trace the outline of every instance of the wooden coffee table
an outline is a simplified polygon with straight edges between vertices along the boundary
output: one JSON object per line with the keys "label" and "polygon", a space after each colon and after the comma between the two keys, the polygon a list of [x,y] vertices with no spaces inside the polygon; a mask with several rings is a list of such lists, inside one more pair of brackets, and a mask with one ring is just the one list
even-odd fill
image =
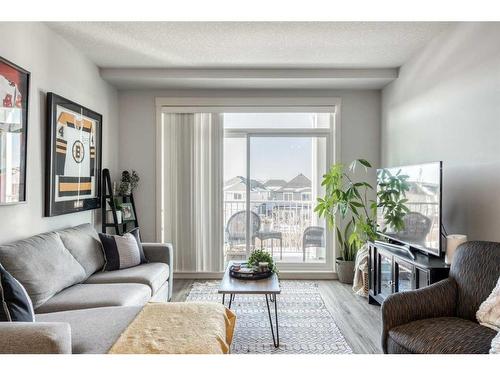
{"label": "wooden coffee table", "polygon": [[[225,300],[226,294],[229,294],[229,308],[230,310],[236,294],[261,294],[265,295],[268,314],[274,346],[279,348],[279,333],[278,316],[277,297],[280,292],[279,280],[276,274],[273,274],[270,278],[259,280],[242,280],[231,277],[229,273],[229,269],[234,262],[229,262],[222,280],[219,286],[218,293],[222,295],[222,303],[225,304]],[[269,301],[274,302],[274,305],[276,335],[274,330],[271,311]]]}

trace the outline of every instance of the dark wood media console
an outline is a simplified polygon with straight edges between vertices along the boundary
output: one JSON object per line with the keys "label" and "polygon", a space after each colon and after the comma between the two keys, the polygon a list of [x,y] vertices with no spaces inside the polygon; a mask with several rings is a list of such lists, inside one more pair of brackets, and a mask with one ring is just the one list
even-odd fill
{"label": "dark wood media console", "polygon": [[390,294],[398,292],[419,289],[427,286],[448,277],[449,267],[442,258],[415,252],[415,260],[407,253],[382,244],[378,243],[369,243],[370,248],[369,255],[369,304],[381,304]]}

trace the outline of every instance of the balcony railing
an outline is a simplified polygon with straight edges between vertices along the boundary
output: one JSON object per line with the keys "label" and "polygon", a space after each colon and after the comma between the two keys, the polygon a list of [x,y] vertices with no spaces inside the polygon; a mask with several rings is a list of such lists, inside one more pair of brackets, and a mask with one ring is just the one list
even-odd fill
{"label": "balcony railing", "polygon": [[[302,239],[304,231],[308,226],[317,225],[313,220],[313,201],[281,200],[254,200],[250,202],[250,210],[258,214],[261,220],[260,231],[276,231],[282,233],[282,247],[289,253],[298,253],[302,252]],[[226,225],[230,217],[237,212],[246,210],[246,202],[243,200],[239,201],[233,200],[224,200],[224,225]],[[256,240],[256,246],[260,246],[259,240]]]}

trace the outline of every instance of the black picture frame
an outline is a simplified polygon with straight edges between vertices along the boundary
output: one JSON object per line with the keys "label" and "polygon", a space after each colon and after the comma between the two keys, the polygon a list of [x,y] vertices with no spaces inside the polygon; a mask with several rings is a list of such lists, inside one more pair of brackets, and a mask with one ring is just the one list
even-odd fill
{"label": "black picture frame", "polygon": [[[22,203],[26,203],[27,199],[27,161],[29,100],[30,85],[31,73],[12,62],[0,56],[0,77],[2,89],[4,95],[0,95],[0,106],[2,110],[7,110],[16,106],[17,98],[21,100],[20,104],[21,114],[21,124],[19,146],[18,152],[10,156],[12,161],[19,159],[19,180],[17,192],[17,199],[7,198],[7,189],[10,189],[2,182],[6,179],[1,173],[6,173],[0,161],[0,193],[0,206],[5,205],[10,205]],[[7,114],[2,114],[0,121],[0,127],[10,127],[16,125],[1,121],[3,117],[7,117]],[[14,97],[8,91],[14,91]],[[2,134],[0,134],[0,143],[2,140]]]}
{"label": "black picture frame", "polygon": [[102,158],[102,115],[79,104],[49,91],[47,95],[47,119],[45,191],[45,216],[57,216],[77,212],[96,209],[101,207],[101,180]]}

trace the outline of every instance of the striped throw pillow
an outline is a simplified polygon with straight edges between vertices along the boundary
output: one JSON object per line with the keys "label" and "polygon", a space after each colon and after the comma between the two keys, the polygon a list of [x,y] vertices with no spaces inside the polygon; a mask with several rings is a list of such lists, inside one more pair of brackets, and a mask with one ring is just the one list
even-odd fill
{"label": "striped throw pillow", "polygon": [[103,271],[111,271],[133,267],[146,262],[141,242],[138,227],[120,236],[101,233],[99,235],[103,248],[105,259],[105,263]]}

